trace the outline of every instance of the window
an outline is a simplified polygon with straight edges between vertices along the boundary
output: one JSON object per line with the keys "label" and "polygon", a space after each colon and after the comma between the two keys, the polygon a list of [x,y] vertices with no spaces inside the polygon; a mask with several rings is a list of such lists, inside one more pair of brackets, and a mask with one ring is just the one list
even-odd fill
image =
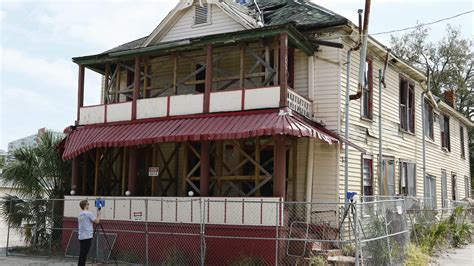
{"label": "window", "polygon": [[362,117],[370,119],[374,118],[373,117],[373,73],[372,60],[367,59],[365,68],[366,70],[364,74],[364,82],[362,98]]}
{"label": "window", "polygon": [[445,115],[441,115],[440,118],[441,137],[441,141],[442,147],[446,149],[448,151],[450,151],[450,132],[449,121],[449,117]]}
{"label": "window", "polygon": [[425,119],[424,121],[425,135],[433,140],[434,140],[434,129],[433,124],[434,122],[433,107],[430,103],[425,100],[424,103],[424,109]]}
{"label": "window", "polygon": [[371,157],[364,157],[362,160],[362,171],[363,179],[362,177],[363,185],[362,183],[363,189],[363,196],[372,196],[373,194],[373,162]]}
{"label": "window", "polygon": [[466,176],[464,177],[465,181],[464,179],[465,189],[465,198],[470,198],[470,194],[471,190],[470,180],[468,176]]}
{"label": "window", "polygon": [[455,201],[457,200],[457,178],[455,173],[452,173],[451,180],[452,192],[451,190],[452,196],[452,200]]}
{"label": "window", "polygon": [[209,10],[210,10],[207,4],[204,4],[200,5],[196,5],[195,7],[194,24],[197,25],[206,24],[210,21],[208,21],[209,15]]}
{"label": "window", "polygon": [[441,192],[442,204],[442,208],[446,208],[448,207],[448,203],[447,186],[447,175],[446,170],[442,170],[441,175]]}
{"label": "window", "polygon": [[394,196],[395,194],[395,163],[394,159],[383,159],[383,164],[382,162],[383,170],[382,168],[383,173],[382,180],[382,190],[381,195],[390,196]]}
{"label": "window", "polygon": [[424,196],[425,198],[425,208],[430,209],[435,209],[436,207],[436,186],[435,177],[428,174],[425,178]]}
{"label": "window", "polygon": [[464,134],[464,129],[462,125],[460,127],[460,141],[461,157],[463,159],[465,159],[465,151]]}
{"label": "window", "polygon": [[400,80],[399,97],[399,101],[400,107],[399,105],[400,125],[400,129],[404,131],[414,133],[414,128],[415,122],[414,124],[415,116],[415,104],[414,85],[407,80],[402,78]]}
{"label": "window", "polygon": [[410,196],[416,196],[416,179],[415,175],[416,171],[416,167],[415,164],[406,162],[400,162],[400,179],[399,190],[401,195]]}

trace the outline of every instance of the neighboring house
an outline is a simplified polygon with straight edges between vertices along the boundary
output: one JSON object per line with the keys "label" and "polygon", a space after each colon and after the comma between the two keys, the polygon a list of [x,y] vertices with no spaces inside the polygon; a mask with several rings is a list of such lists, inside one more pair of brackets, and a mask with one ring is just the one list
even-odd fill
{"label": "neighboring house", "polygon": [[[344,143],[349,143],[349,190],[365,195],[406,195],[427,196],[441,208],[443,199],[460,199],[467,196],[465,181],[470,175],[466,130],[474,125],[447,104],[436,101],[430,93],[424,94],[427,104],[426,177],[422,173],[422,141],[421,98],[426,86],[426,76],[422,72],[390,54],[385,75],[386,86],[383,90],[383,134],[383,170],[378,168],[378,69],[384,69],[387,48],[370,37],[367,56],[366,86],[359,92],[361,97],[350,102],[349,140],[339,137],[344,134],[347,53],[359,40],[357,27],[343,17],[308,1],[258,1],[259,8],[252,4],[236,4],[241,1],[189,1],[181,0],[150,35],[95,55],[72,58],[79,66],[77,121],[69,130],[62,157],[73,162],[72,190],[81,197],[97,195],[103,196],[162,197],[183,197],[191,191],[198,197],[242,197],[268,201],[281,198],[287,201],[344,202]],[[102,104],[93,106],[83,106],[85,68],[103,75]],[[350,93],[356,95],[358,88],[359,52],[355,51],[351,55],[350,76]],[[383,173],[380,189],[375,177],[380,169]],[[236,211],[227,205],[222,210],[229,212]],[[189,222],[178,217],[176,210],[176,222]],[[121,211],[137,211],[130,206]]]}
{"label": "neighboring house", "polygon": [[34,147],[38,145],[39,137],[46,132],[50,132],[52,133],[54,137],[62,138],[65,135],[61,132],[45,128],[41,128],[36,132],[38,133],[28,136],[12,141],[8,143],[8,156],[12,156],[14,151],[17,149],[21,148],[30,147]]}
{"label": "neighboring house", "polygon": [[6,163],[7,158],[8,154],[6,151],[0,149],[0,178],[2,175],[3,169]]}

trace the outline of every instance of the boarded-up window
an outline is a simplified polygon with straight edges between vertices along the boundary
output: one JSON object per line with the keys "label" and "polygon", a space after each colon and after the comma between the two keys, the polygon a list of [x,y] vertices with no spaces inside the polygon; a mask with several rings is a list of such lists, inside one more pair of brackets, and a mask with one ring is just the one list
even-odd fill
{"label": "boarded-up window", "polygon": [[440,118],[441,139],[441,143],[442,147],[450,151],[450,134],[449,117],[445,115],[441,115]]}
{"label": "boarded-up window", "polygon": [[434,130],[433,123],[434,121],[433,108],[431,104],[425,100],[424,103],[424,111],[425,115],[424,122],[425,132],[425,136],[426,136],[434,140]]}
{"label": "boarded-up window", "polygon": [[451,179],[452,193],[451,191],[452,195],[452,200],[455,201],[456,201],[458,197],[457,192],[457,177],[455,173],[452,173]]}
{"label": "boarded-up window", "polygon": [[412,196],[416,196],[416,178],[415,174],[416,172],[416,168],[415,164],[406,162],[400,162],[400,181],[399,190],[401,195]]}
{"label": "boarded-up window", "polygon": [[447,183],[447,175],[446,170],[442,170],[441,175],[441,192],[442,208],[447,208],[448,206]]}
{"label": "boarded-up window", "polygon": [[373,162],[371,158],[364,158],[362,159],[363,163],[363,166],[362,164],[363,170],[363,196],[372,196],[373,194]]}
{"label": "boarded-up window", "polygon": [[470,180],[468,176],[466,176],[464,177],[465,191],[465,198],[470,198],[471,195],[470,194],[471,189]]}
{"label": "boarded-up window", "polygon": [[433,209],[436,208],[436,184],[435,177],[428,174],[425,178],[424,190],[425,204],[425,208],[429,209]]}
{"label": "boarded-up window", "polygon": [[401,78],[399,85],[399,105],[400,125],[400,129],[404,131],[414,133],[415,131],[415,89],[414,84],[408,82],[408,80]]}
{"label": "boarded-up window", "polygon": [[390,196],[394,196],[395,194],[395,161],[392,159],[384,159],[382,164],[383,168],[382,185],[382,191],[381,195]]}
{"label": "boarded-up window", "polygon": [[461,157],[463,159],[465,159],[465,151],[464,134],[464,129],[462,125],[460,127],[460,141]]}
{"label": "boarded-up window", "polygon": [[197,25],[204,24],[208,23],[209,13],[209,8],[207,4],[203,4],[202,6],[200,5],[196,5],[195,7],[194,24]]}
{"label": "boarded-up window", "polygon": [[372,119],[373,117],[373,75],[372,60],[367,59],[365,68],[366,70],[364,74],[364,82],[362,100],[362,116],[366,118]]}

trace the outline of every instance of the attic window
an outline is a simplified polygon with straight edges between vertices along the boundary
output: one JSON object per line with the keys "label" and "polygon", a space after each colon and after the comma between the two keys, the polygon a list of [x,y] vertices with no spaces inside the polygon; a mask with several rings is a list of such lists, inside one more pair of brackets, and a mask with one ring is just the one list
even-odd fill
{"label": "attic window", "polygon": [[207,4],[203,4],[202,6],[200,5],[196,5],[195,7],[194,24],[197,25],[205,24],[209,22],[208,20],[209,16],[209,8]]}

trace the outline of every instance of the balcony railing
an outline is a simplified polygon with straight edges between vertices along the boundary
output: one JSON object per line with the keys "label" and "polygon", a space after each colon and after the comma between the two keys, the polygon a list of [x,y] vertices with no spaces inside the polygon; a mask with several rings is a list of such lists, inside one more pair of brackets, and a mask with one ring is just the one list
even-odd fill
{"label": "balcony railing", "polygon": [[[233,90],[217,92],[212,92],[210,95],[209,109],[211,113],[275,108],[279,108],[280,92],[280,86],[272,86],[270,87],[265,87],[242,90]],[[150,98],[137,100],[137,119],[144,119],[183,115],[198,114],[203,113],[203,108],[204,94],[189,94]],[[83,125],[103,123],[123,121],[128,121],[132,119],[132,102],[123,102],[110,104],[87,106],[80,108],[80,115],[79,124]],[[288,106],[293,110],[309,118],[312,116],[312,102],[288,88]]]}

